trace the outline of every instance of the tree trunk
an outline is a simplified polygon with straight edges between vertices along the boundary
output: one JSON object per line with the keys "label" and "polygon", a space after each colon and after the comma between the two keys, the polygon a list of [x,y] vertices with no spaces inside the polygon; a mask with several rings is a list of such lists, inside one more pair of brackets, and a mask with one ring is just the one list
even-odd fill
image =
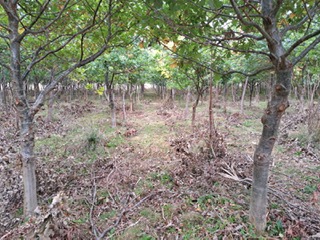
{"label": "tree trunk", "polygon": [[237,94],[236,89],[233,83],[232,82],[231,89],[232,93],[232,97],[234,104],[237,100]]}
{"label": "tree trunk", "polygon": [[3,98],[4,94],[4,89],[3,85],[5,84],[0,83],[0,106],[4,105],[4,96]]}
{"label": "tree trunk", "polygon": [[227,113],[227,86],[228,88],[227,84],[224,84],[223,91],[223,112],[226,113]]}
{"label": "tree trunk", "polygon": [[243,114],[244,108],[244,100],[247,86],[248,82],[248,78],[250,77],[246,77],[245,83],[243,87],[241,99],[240,106],[240,113]]}
{"label": "tree trunk", "polygon": [[269,167],[271,163],[271,154],[276,140],[280,122],[282,116],[287,107],[289,106],[288,97],[290,91],[290,87],[292,74],[292,68],[285,69],[276,71],[276,83],[274,87],[271,99],[264,114],[261,119],[263,126],[262,134],[258,145],[255,151],[254,156],[253,182],[250,206],[250,220],[254,225],[258,233],[263,232],[266,226],[267,202],[267,188],[269,172]]}
{"label": "tree trunk", "polygon": [[253,79],[251,82],[250,80],[249,88],[249,92],[250,90],[249,95],[249,105],[251,108],[252,104],[253,92],[254,92],[255,82]]}
{"label": "tree trunk", "polygon": [[255,89],[255,102],[257,102],[257,104],[260,100],[260,84],[258,84],[260,83],[256,84]]}
{"label": "tree trunk", "polygon": [[270,73],[270,77],[268,89],[268,97],[267,101],[271,101],[272,93],[272,91],[274,83],[274,74],[272,73]]}
{"label": "tree trunk", "polygon": [[130,90],[129,94],[130,104],[130,112],[133,112],[134,110],[134,95],[135,91],[133,85],[134,84],[130,84]]}
{"label": "tree trunk", "polygon": [[192,107],[192,127],[196,126],[195,125],[196,111],[196,110],[199,103],[200,98],[200,94],[198,92],[196,98],[196,99]]}
{"label": "tree trunk", "polygon": [[23,172],[24,197],[24,215],[27,216],[32,215],[34,210],[37,206],[36,183],[36,176],[35,172],[36,166],[34,154],[34,127],[33,116],[30,116],[29,109],[24,109],[26,110],[20,111],[20,123],[21,121],[20,129],[22,142],[21,151],[22,162]]}
{"label": "tree trunk", "polygon": [[[213,107],[213,88],[212,84],[213,80],[213,74],[211,70],[210,74],[209,89],[209,138],[210,144],[212,144],[214,136],[215,130],[214,124]],[[214,156],[214,153],[213,154]]]}
{"label": "tree trunk", "polygon": [[191,96],[190,86],[188,86],[187,91],[186,99],[186,103],[184,113],[184,118],[187,119],[189,114],[189,104]]}
{"label": "tree trunk", "polygon": [[46,121],[48,122],[52,121],[53,104],[54,98],[54,93],[51,91],[49,95],[48,104],[47,103],[48,110],[47,117]]}
{"label": "tree trunk", "polygon": [[110,100],[109,104],[111,111],[111,126],[112,128],[116,128],[116,109],[114,99],[114,93],[112,87],[109,91],[109,100]]}
{"label": "tree trunk", "polygon": [[124,91],[126,90],[122,91],[122,104],[123,118],[124,123],[126,123],[126,117],[127,119],[126,114],[126,100],[125,102],[126,91]]}
{"label": "tree trunk", "polygon": [[19,129],[20,131],[21,151],[20,149],[23,172],[24,198],[24,215],[27,216],[32,215],[37,205],[36,184],[34,148],[34,125],[33,121],[34,115],[30,113],[30,108],[27,99],[25,82],[21,79],[21,69],[20,40],[18,31],[19,27],[19,19],[15,8],[11,8],[12,11],[8,14],[10,33],[9,32],[11,60],[10,64],[12,85],[12,90],[15,103],[15,107],[20,121]]}
{"label": "tree trunk", "polygon": [[145,91],[145,85],[146,84],[142,83],[141,82],[140,87],[141,99],[143,99]]}

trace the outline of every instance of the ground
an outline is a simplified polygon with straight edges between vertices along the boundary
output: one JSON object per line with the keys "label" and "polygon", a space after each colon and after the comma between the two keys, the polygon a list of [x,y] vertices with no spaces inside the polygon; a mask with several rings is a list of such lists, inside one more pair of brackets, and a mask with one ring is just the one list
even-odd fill
{"label": "ground", "polygon": [[[103,99],[84,102],[75,101],[67,103],[56,102],[54,116],[51,122],[47,120],[45,107],[36,118],[37,129],[36,146],[39,205],[36,216],[29,219],[22,219],[22,199],[21,166],[18,155],[18,136],[14,112],[1,113],[0,152],[1,160],[0,187],[5,190],[0,194],[1,208],[0,236],[4,239],[16,239],[20,237],[27,239],[213,239],[258,239],[248,219],[248,210],[250,197],[252,158],[262,127],[260,121],[266,102],[255,103],[250,107],[246,106],[244,115],[239,114],[238,103],[228,103],[226,112],[217,103],[214,112],[214,117],[217,134],[213,142],[208,139],[208,103],[205,101],[198,107],[196,125],[192,130],[190,116],[185,120],[183,101],[175,101],[173,108],[168,108],[150,92],[137,104],[134,112],[128,112],[125,122],[119,107],[118,115],[118,125],[116,129],[111,128],[108,106]],[[273,153],[273,163],[270,169],[269,194],[269,206],[267,232],[259,239],[305,239],[312,236],[316,239],[320,234],[320,202],[318,197],[320,188],[319,150],[307,141],[307,113],[293,103],[283,119],[281,126],[280,137]]]}

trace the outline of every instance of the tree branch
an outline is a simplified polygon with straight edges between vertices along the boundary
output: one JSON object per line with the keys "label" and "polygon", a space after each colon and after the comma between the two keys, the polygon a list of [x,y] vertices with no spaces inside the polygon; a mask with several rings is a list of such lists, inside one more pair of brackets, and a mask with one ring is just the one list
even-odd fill
{"label": "tree branch", "polygon": [[319,6],[318,7],[319,2],[317,2],[308,12],[307,8],[306,10],[308,14],[303,17],[297,24],[293,25],[289,25],[284,28],[280,31],[281,36],[284,36],[288,31],[295,30],[299,29],[307,20],[312,20],[312,19],[315,15]]}
{"label": "tree branch", "polygon": [[318,35],[320,35],[320,29],[308,35],[304,36],[296,41],[286,52],[284,55],[284,57],[286,57],[290,55],[293,50],[299,46],[304,42]]}
{"label": "tree branch", "polygon": [[260,26],[256,23],[251,21],[246,21],[243,17],[239,9],[234,0],[230,0],[232,6],[241,23],[245,25],[246,26],[251,26],[255,28],[271,43],[275,43],[275,40]]}
{"label": "tree branch", "polygon": [[311,44],[300,53],[300,55],[295,58],[294,58],[292,62],[293,66],[297,64],[300,60],[304,58],[308,53],[309,52],[318,44],[319,44],[320,40],[320,36],[318,36]]}
{"label": "tree branch", "polygon": [[179,54],[176,52],[174,52],[169,48],[163,44],[161,43],[164,47],[165,48],[174,54],[182,58],[199,65],[211,71],[220,75],[228,75],[237,73],[245,76],[254,76],[262,72],[268,71],[274,69],[274,67],[273,65],[269,65],[256,70],[257,71],[247,73],[239,70],[232,70],[225,72],[219,71],[215,69],[214,69],[210,66],[208,66],[204,64],[201,62],[197,61],[192,58],[188,57],[184,55]]}
{"label": "tree branch", "polygon": [[43,104],[45,97],[50,91],[54,89],[56,85],[62,81],[67,76],[73,71],[77,68],[81,67],[93,61],[104,53],[108,47],[107,43],[101,47],[99,51],[87,58],[71,66],[71,67],[64,71],[46,86],[40,94],[39,94],[31,108],[31,115],[35,115]]}
{"label": "tree branch", "polygon": [[[52,26],[56,21],[60,19],[62,15],[65,11],[67,9],[68,5],[71,0],[67,0],[64,5],[62,9],[61,9],[56,17],[51,21],[43,27],[41,29],[33,31],[32,28],[37,22],[40,18],[41,16],[44,12],[47,6],[45,4],[44,6],[39,13],[36,18],[29,26],[30,27],[25,27],[25,31],[21,34],[19,36],[19,41],[23,41],[21,40],[28,34],[37,34],[45,32],[48,28]],[[49,4],[50,0],[48,0],[47,4],[48,2]]]}
{"label": "tree branch", "polygon": [[[91,24],[74,34],[69,37],[64,43],[55,49],[47,52],[41,57],[37,59],[36,58],[39,54],[44,48],[45,47],[50,45],[54,42],[64,36],[59,36],[56,38],[50,41],[43,46],[39,47],[35,54],[33,59],[34,59],[28,66],[26,71],[23,75],[21,80],[25,80],[31,70],[35,65],[43,60],[48,57],[48,56],[58,52],[63,49],[73,40],[78,36],[81,35],[85,34],[95,26],[95,22],[93,21]],[[82,59],[81,57],[80,62]],[[100,0],[101,3],[102,0]],[[108,41],[110,40],[105,40]]]}

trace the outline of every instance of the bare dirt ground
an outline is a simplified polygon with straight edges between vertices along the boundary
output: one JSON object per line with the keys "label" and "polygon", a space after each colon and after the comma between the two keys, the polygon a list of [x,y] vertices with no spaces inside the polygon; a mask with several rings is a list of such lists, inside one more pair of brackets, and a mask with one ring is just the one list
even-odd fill
{"label": "bare dirt ground", "polygon": [[[127,119],[123,122],[121,110],[118,114],[118,129],[111,129],[107,105],[103,101],[62,103],[56,106],[53,121],[47,123],[45,110],[35,119],[38,128],[36,145],[39,207],[35,216],[29,219],[22,219],[22,206],[21,164],[19,160],[19,145],[14,114],[2,112],[0,116],[1,129],[0,134],[0,186],[3,190],[0,194],[0,239],[182,239],[258,239],[248,220],[248,210],[250,195],[252,160],[253,153],[261,131],[260,119],[265,103],[257,103],[251,107],[247,107],[244,115],[240,115],[237,104],[233,103],[228,104],[226,114],[219,108],[214,109],[217,134],[214,142],[210,142],[208,136],[208,111],[206,102],[198,107],[196,128],[192,129],[189,120],[184,119],[183,106],[176,102],[174,108],[165,108],[161,100],[151,101],[147,98],[138,103],[134,112],[127,112]],[[320,203],[319,198],[320,186],[319,149],[305,142],[306,117],[293,106],[284,117],[279,139],[273,154],[274,160],[270,170],[270,185],[268,223],[266,234],[259,239],[303,239],[320,237]]]}

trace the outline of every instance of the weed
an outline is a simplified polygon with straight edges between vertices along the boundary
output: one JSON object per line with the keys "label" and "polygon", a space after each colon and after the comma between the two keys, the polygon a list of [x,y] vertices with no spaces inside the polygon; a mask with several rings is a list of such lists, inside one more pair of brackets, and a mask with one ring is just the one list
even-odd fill
{"label": "weed", "polygon": [[102,220],[105,220],[113,218],[115,215],[116,217],[117,212],[115,210],[111,210],[113,211],[107,212],[100,214],[99,218]]}
{"label": "weed", "polygon": [[162,208],[164,217],[168,219],[171,219],[174,213],[174,209],[173,205],[169,204],[165,204]]}
{"label": "weed", "polygon": [[281,220],[278,220],[274,223],[268,222],[267,225],[267,230],[269,234],[269,235],[273,236],[277,236],[281,237],[285,236],[283,235],[284,233],[284,229],[283,224]]}
{"label": "weed", "polygon": [[23,216],[23,208],[21,207],[22,208],[18,208],[15,213],[14,215],[18,218]]}
{"label": "weed", "polygon": [[124,142],[124,140],[122,136],[121,135],[117,135],[117,136],[111,138],[106,145],[107,147],[111,148],[115,148]]}
{"label": "weed", "polygon": [[86,139],[87,143],[86,144],[86,149],[90,151],[91,149],[91,151],[95,151],[96,149],[96,147],[100,139],[97,132],[95,131],[91,131],[88,135]]}
{"label": "weed", "polygon": [[317,186],[315,185],[308,185],[304,187],[303,192],[307,194],[311,194],[317,190]]}
{"label": "weed", "polygon": [[253,126],[253,124],[252,120],[247,120],[243,122],[243,124],[244,126],[249,128]]}
{"label": "weed", "polygon": [[173,180],[172,176],[168,173],[163,173],[160,178],[160,182],[165,185],[169,184],[173,182]]}
{"label": "weed", "polygon": [[139,181],[136,185],[134,189],[134,191],[136,195],[140,195],[144,193],[144,192],[148,192],[149,190],[154,188],[154,186],[152,182],[148,179],[143,180],[143,179]]}

